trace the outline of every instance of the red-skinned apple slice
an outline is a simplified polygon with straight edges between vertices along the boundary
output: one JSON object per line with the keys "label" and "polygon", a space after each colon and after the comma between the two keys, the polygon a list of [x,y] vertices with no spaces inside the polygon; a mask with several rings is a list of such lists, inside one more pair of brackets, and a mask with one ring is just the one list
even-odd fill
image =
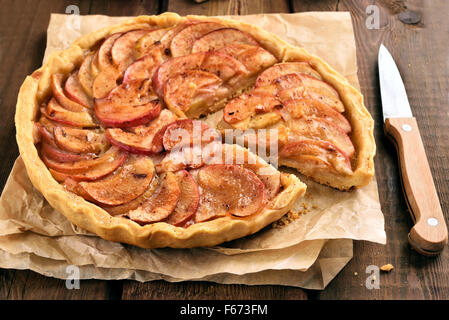
{"label": "red-skinned apple slice", "polygon": [[47,108],[41,108],[41,113],[46,117],[51,120],[72,126],[77,127],[98,127],[90,113],[84,108],[82,108],[86,111],[78,112],[73,112],[68,110],[64,108],[57,102],[55,98],[51,98],[46,107]]}
{"label": "red-skinned apple slice", "polygon": [[129,212],[127,215],[130,219],[140,224],[146,224],[160,221],[165,219],[173,212],[176,207],[181,195],[181,189],[174,174],[170,172],[168,172],[161,178],[160,183],[155,191],[149,199],[148,199],[138,208]]}
{"label": "red-skinned apple slice", "polygon": [[74,162],[89,159],[93,157],[91,155],[70,153],[57,148],[49,143],[44,141],[41,145],[41,151],[42,155],[49,159],[59,162],[63,163],[68,162]]}
{"label": "red-skinned apple slice", "polygon": [[99,165],[105,163],[110,163],[114,162],[114,159],[118,158],[122,153],[119,148],[115,147],[111,147],[109,150],[100,156],[93,158],[85,160],[75,162],[71,163],[64,163],[53,160],[49,158],[44,154],[42,158],[48,167],[53,169],[62,173],[73,174],[81,173],[91,168]]}
{"label": "red-skinned apple slice", "polygon": [[[171,30],[170,28],[163,28],[161,29],[155,29],[150,31],[138,40],[136,44],[137,57],[140,58],[144,56],[153,51],[154,48],[153,45],[157,45],[162,46],[161,40],[165,34]],[[158,50],[162,51],[164,50],[160,49]]]}
{"label": "red-skinned apple slice", "polygon": [[[321,90],[316,88],[295,87],[293,88],[280,90],[276,94],[278,98],[281,102],[292,100],[303,100],[312,101],[313,99],[313,104],[318,104],[329,107],[333,109],[338,112],[344,112],[344,106],[342,102],[338,99],[330,96],[325,92]],[[259,89],[264,89],[268,87],[263,87]]]}
{"label": "red-skinned apple slice", "polygon": [[115,89],[105,98],[95,100],[95,114],[102,124],[106,126],[121,127],[128,127],[137,126],[148,122],[155,118],[160,114],[161,108],[160,102],[155,95],[151,93],[149,80],[144,80],[140,79],[130,81],[121,85]]}
{"label": "red-skinned apple slice", "polygon": [[287,126],[292,132],[295,137],[324,140],[334,145],[350,158],[354,155],[355,149],[350,138],[340,127],[325,119],[321,118],[301,118],[299,119],[292,119],[287,122]]}
{"label": "red-skinned apple slice", "polygon": [[273,83],[277,86],[279,90],[300,87],[304,88],[306,92],[310,91],[320,93],[325,96],[336,100],[340,100],[338,92],[330,85],[323,81],[310,76],[298,73],[293,73],[284,75],[276,79]]}
{"label": "red-skinned apple slice", "polygon": [[112,206],[116,205],[120,205],[131,201],[143,194],[150,184],[154,176],[154,167],[152,161],[148,157],[132,155],[128,157],[127,161],[114,172],[103,178],[92,182],[80,182],[79,185],[91,198],[100,203]]}
{"label": "red-skinned apple slice", "polygon": [[[79,172],[72,173],[62,172],[58,170],[51,168],[48,164],[48,159],[43,158],[44,161],[50,169],[50,171],[54,178],[58,181],[64,181],[69,177],[77,181],[92,181],[100,179],[115,171],[115,170],[125,162],[128,154],[125,152],[119,152],[115,157],[109,158],[109,161],[102,162],[84,169],[80,170],[77,168]],[[76,164],[84,161],[79,161],[71,164]],[[90,160],[83,160],[88,161]]]}
{"label": "red-skinned apple slice", "polygon": [[39,141],[44,141],[49,144],[53,146],[53,147],[57,147],[56,143],[55,142],[53,134],[52,135],[53,129],[55,127],[47,127],[48,125],[47,123],[47,126],[41,123],[42,120],[39,121],[41,122],[35,123],[35,128],[36,126],[38,133],[39,131],[40,139]]}
{"label": "red-skinned apple slice", "polygon": [[275,80],[284,75],[294,73],[299,73],[307,75],[321,80],[321,77],[319,73],[313,69],[311,65],[307,62],[287,62],[277,64],[267,69],[259,75],[257,79],[256,78],[255,88],[266,86],[272,84]]}
{"label": "red-skinned apple slice", "polygon": [[75,112],[83,112],[88,107],[83,105],[82,105],[68,98],[65,94],[62,88],[62,84],[64,76],[63,74],[53,74],[51,77],[51,84],[53,95],[62,107],[70,111]]}
{"label": "red-skinned apple slice", "polygon": [[93,58],[93,54],[89,54],[89,55],[85,57],[79,69],[78,74],[79,81],[81,85],[87,94],[91,97],[93,96],[93,88],[94,78],[91,71],[91,65]]}
{"label": "red-skinned apple slice", "polygon": [[209,220],[214,217],[223,215],[228,213],[240,217],[245,217],[259,212],[263,206],[265,201],[265,196],[264,185],[254,172],[237,165],[218,164],[205,166],[198,170],[198,183],[201,189],[200,205],[195,215],[195,221],[200,222]]}
{"label": "red-skinned apple slice", "polygon": [[122,34],[123,33],[115,33],[110,36],[106,39],[104,41],[100,47],[98,51],[98,66],[100,70],[103,70],[108,68],[111,67],[112,63],[111,50],[114,43]]}
{"label": "red-skinned apple slice", "polygon": [[217,30],[211,31],[195,41],[192,49],[192,53],[201,52],[214,51],[231,45],[238,44],[245,44],[255,46],[259,46],[259,44],[252,36],[245,32],[232,28],[222,28]]}
{"label": "red-skinned apple slice", "polygon": [[93,100],[90,98],[81,85],[79,81],[78,75],[78,71],[73,73],[72,73],[67,80],[64,87],[64,90],[67,95],[67,97],[76,102],[87,108],[91,108],[93,105]]}
{"label": "red-skinned apple slice", "polygon": [[199,70],[212,73],[218,76],[224,82],[235,76],[249,73],[248,72],[242,63],[228,55],[212,52],[205,53],[201,52],[171,59],[159,66],[152,79],[154,89],[159,96],[163,95],[164,86],[168,79],[178,74],[182,74],[192,70]]}
{"label": "red-skinned apple slice", "polygon": [[133,153],[148,154],[158,153],[163,151],[163,145],[162,143],[163,135],[167,126],[171,123],[176,120],[176,118],[173,113],[166,109],[164,109],[157,118],[146,125],[139,126],[134,128],[128,128],[127,131],[119,128],[110,128],[106,130],[106,138],[113,144],[123,149]]}
{"label": "red-skinned apple slice", "polygon": [[323,118],[329,121],[338,126],[346,133],[350,133],[352,130],[350,122],[341,114],[331,107],[323,103],[318,99],[314,99],[306,97],[301,99],[293,99],[285,101],[281,104],[283,105],[281,112],[284,121],[288,121],[292,118],[315,117]]}
{"label": "red-skinned apple slice", "polygon": [[117,68],[113,66],[111,66],[104,69],[96,76],[92,86],[92,94],[95,99],[99,99],[103,98],[110,93],[113,89],[117,87],[117,83],[121,76],[121,74]]}
{"label": "red-skinned apple slice", "polygon": [[326,174],[330,170],[345,174],[352,174],[351,162],[347,156],[340,150],[337,147],[326,141],[306,139],[290,142],[282,148],[279,154],[280,158],[290,159],[295,161],[303,174],[314,176],[315,172],[323,170]]}
{"label": "red-skinned apple slice", "polygon": [[131,80],[140,79],[151,79],[153,76],[157,68],[163,61],[162,51],[156,47],[155,50],[153,50],[146,55],[137,60],[130,65],[126,70],[124,74],[123,82],[125,83]]}
{"label": "red-skinned apple slice", "polygon": [[58,147],[66,151],[77,153],[99,153],[106,150],[110,144],[103,133],[100,133],[95,130],[64,127],[54,127],[54,135],[55,141]]}
{"label": "red-skinned apple slice", "polygon": [[222,53],[230,56],[236,59],[242,63],[246,68],[249,72],[250,75],[257,73],[271,66],[277,62],[277,60],[271,53],[259,46],[249,45],[241,43],[237,43],[222,48],[217,51],[218,53]]}
{"label": "red-skinned apple slice", "polygon": [[124,33],[117,38],[113,44],[111,49],[111,53],[112,61],[121,73],[123,71],[131,64],[135,57],[135,48],[137,41],[147,33],[150,31],[148,30],[141,29],[137,30],[132,30]]}
{"label": "red-skinned apple slice", "polygon": [[269,93],[259,90],[260,91],[255,90],[247,93],[242,94],[228,102],[224,109],[223,116],[223,120],[228,123],[233,124],[244,120],[249,118],[255,114],[260,113],[265,113],[270,112],[277,109],[281,109],[282,105],[278,99]]}
{"label": "red-skinned apple slice", "polygon": [[174,210],[168,217],[166,221],[168,223],[177,226],[181,226],[193,216],[197,210],[199,203],[199,189],[197,184],[191,175],[185,170],[181,170],[174,174],[180,187],[181,192],[179,200]]}
{"label": "red-skinned apple slice", "polygon": [[217,23],[211,22],[203,22],[190,25],[186,27],[174,36],[171,42],[170,47],[171,53],[173,57],[185,56],[192,53],[192,48],[195,41],[211,31],[223,28],[223,25]]}
{"label": "red-skinned apple slice", "polygon": [[211,73],[198,70],[191,70],[181,74],[179,74],[169,78],[164,87],[164,100],[169,108],[180,115],[191,110],[195,110],[205,108],[212,105],[222,99],[228,94],[228,90],[223,89],[221,90],[217,90],[222,82],[219,77]]}
{"label": "red-skinned apple slice", "polygon": [[180,119],[167,126],[163,136],[163,145],[165,150],[169,151],[175,148],[179,148],[182,146],[192,146],[196,144],[208,144],[221,138],[221,134],[216,130],[211,128],[206,124],[198,120],[186,119]]}

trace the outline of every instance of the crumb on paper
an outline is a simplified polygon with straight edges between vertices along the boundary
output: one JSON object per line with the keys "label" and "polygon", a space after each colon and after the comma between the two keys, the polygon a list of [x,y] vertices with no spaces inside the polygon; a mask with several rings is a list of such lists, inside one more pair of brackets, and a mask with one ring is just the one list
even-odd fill
{"label": "crumb on paper", "polygon": [[394,269],[394,266],[391,264],[387,264],[382,266],[381,265],[380,270],[385,272],[389,272]]}
{"label": "crumb on paper", "polygon": [[279,228],[287,225],[298,218],[301,214],[304,214],[301,212],[294,212],[290,211],[282,217],[277,221],[275,221],[272,225],[273,228]]}
{"label": "crumb on paper", "polygon": [[354,272],[354,275],[357,276],[358,274],[358,272]]}

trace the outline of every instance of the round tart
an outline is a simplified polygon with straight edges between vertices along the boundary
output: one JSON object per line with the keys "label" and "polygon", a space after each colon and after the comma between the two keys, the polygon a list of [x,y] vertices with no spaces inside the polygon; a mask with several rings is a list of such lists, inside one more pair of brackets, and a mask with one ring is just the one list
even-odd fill
{"label": "round tart", "polygon": [[[157,16],[140,16],[80,37],[69,49],[54,53],[42,67],[26,78],[19,94],[15,118],[19,149],[31,181],[51,205],[76,225],[109,240],[132,244],[146,248],[212,246],[254,233],[286,214],[297,199],[305,193],[306,187],[295,175],[281,172],[260,157],[239,145],[222,143],[222,136],[235,129],[249,141],[254,138],[258,147],[275,144],[278,148],[269,154],[282,165],[289,166],[320,183],[342,190],[347,190],[367,185],[374,173],[373,159],[375,152],[372,119],[364,106],[361,94],[327,64],[302,48],[291,46],[274,35],[252,25],[226,19],[195,16],[181,17],[171,12]],[[212,127],[204,121],[210,114],[220,118]],[[276,131],[277,139],[263,137],[267,129]]]}

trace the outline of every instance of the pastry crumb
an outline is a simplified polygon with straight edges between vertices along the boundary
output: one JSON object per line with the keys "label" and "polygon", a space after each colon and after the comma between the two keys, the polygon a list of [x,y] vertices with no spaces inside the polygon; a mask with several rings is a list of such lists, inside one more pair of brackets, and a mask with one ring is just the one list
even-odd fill
{"label": "pastry crumb", "polygon": [[358,272],[354,272],[354,275],[357,276],[358,274]]}
{"label": "pastry crumb", "polygon": [[385,272],[389,272],[394,269],[394,266],[391,264],[387,264],[382,266],[381,265],[380,270]]}
{"label": "pastry crumb", "polygon": [[301,212],[294,212],[290,211],[280,219],[272,224],[273,228],[279,228],[285,226],[289,224],[295,220],[300,216]]}

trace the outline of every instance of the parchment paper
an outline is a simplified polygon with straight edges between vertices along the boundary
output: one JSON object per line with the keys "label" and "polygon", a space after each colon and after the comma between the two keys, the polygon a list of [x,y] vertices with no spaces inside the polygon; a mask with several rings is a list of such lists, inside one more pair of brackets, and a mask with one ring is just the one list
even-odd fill
{"label": "parchment paper", "polygon": [[[45,275],[65,279],[68,274],[65,269],[70,265],[79,266],[81,279],[134,279],[140,281],[163,279],[168,281],[201,280],[227,283],[288,285],[314,289],[323,289],[352,257],[352,240],[366,240],[385,244],[384,220],[380,207],[375,178],[367,187],[351,192],[340,192],[299,177],[308,185],[307,195],[295,204],[293,211],[274,226],[268,226],[257,234],[212,248],[148,250],[104,240],[71,224],[65,217],[51,208],[39,192],[35,190],[28,178],[22,161],[19,156],[12,170],[0,199],[0,268],[30,269]],[[350,13],[320,12],[321,13],[273,14],[231,17],[258,25],[278,35],[293,44],[299,45],[320,56],[350,80],[358,88],[355,44]],[[47,46],[45,57],[52,51],[68,47],[78,36],[108,25],[117,23],[125,17],[87,16],[76,17],[59,14],[52,14],[47,33]]]}

